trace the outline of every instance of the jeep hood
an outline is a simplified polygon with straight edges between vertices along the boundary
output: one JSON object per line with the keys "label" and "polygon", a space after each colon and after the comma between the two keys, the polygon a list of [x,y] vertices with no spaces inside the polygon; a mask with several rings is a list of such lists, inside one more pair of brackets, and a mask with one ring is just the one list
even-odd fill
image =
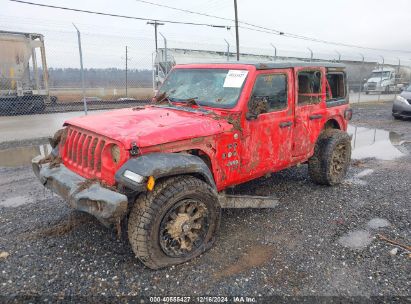
{"label": "jeep hood", "polygon": [[107,137],[122,143],[127,149],[131,147],[131,143],[135,142],[138,147],[146,147],[171,142],[192,138],[214,135],[226,131],[231,130],[232,126],[225,119],[219,120],[213,119],[211,116],[198,110],[180,107],[176,108],[164,107],[147,106],[142,108],[126,109],[111,111],[100,114],[79,117],[66,121],[64,125],[72,125]]}

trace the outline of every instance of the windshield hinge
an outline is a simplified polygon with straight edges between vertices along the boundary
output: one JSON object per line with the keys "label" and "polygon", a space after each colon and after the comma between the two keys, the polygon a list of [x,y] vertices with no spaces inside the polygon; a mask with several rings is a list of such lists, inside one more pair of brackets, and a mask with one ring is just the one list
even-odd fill
{"label": "windshield hinge", "polygon": [[133,156],[137,156],[139,154],[139,150],[135,142],[132,142],[131,145],[131,149],[129,151],[130,155]]}

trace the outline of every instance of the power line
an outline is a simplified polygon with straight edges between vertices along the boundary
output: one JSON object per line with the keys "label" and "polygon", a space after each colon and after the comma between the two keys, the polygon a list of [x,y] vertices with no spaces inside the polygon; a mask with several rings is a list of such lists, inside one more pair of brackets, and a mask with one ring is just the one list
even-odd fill
{"label": "power line", "polygon": [[113,17],[117,17],[121,18],[138,20],[163,22],[167,23],[178,24],[198,26],[206,26],[220,28],[225,28],[229,29],[231,26],[202,23],[187,22],[171,20],[157,19],[139,17],[114,14],[100,12],[87,10],[77,9],[73,8],[65,7],[50,5],[43,4],[31,2],[18,0],[10,0],[8,1],[19,3],[37,6],[64,10],[92,14]]}
{"label": "power line", "polygon": [[[185,9],[177,8],[165,5],[143,0],[135,0],[135,1],[152,5],[166,8],[183,12],[208,17],[214,18],[227,21],[235,22],[235,20],[230,18],[221,17],[205,13],[197,12]],[[251,26],[258,28],[272,31],[278,34],[283,34],[283,32],[276,30],[267,28],[249,23],[242,21],[238,21],[239,23]]]}
{"label": "power line", "polygon": [[[341,46],[345,47],[363,49],[368,50],[379,51],[390,52],[411,53],[411,51],[392,49],[374,48],[348,44],[329,41],[313,38],[292,34],[283,33],[285,34],[282,34],[286,37],[309,41],[326,44],[331,45]],[[251,28],[250,27],[238,26],[241,28],[248,30],[260,32],[270,34],[275,34],[270,31]]]}
{"label": "power line", "polygon": [[[378,51],[400,52],[403,53],[411,53],[411,51],[392,49],[387,49],[367,47],[363,46],[343,43],[330,41],[291,33],[285,32],[275,29],[269,28],[262,26],[242,21],[238,21],[238,23],[253,27],[253,28],[241,26],[239,27],[241,28],[253,31],[261,32],[263,33],[279,35],[291,38],[309,41],[326,44],[353,48],[364,49]],[[203,16],[228,21],[235,22],[235,20],[230,18],[221,17],[205,13],[193,11],[186,9],[177,8],[144,0],[135,0],[135,1],[152,5],[166,8],[183,12]]]}
{"label": "power line", "polygon": [[[392,49],[387,49],[367,47],[363,46],[343,43],[330,41],[294,34],[281,31],[257,25],[242,21],[238,21],[238,23],[250,26],[248,27],[240,26],[240,28],[270,34],[280,35],[286,37],[331,45],[332,45],[369,50],[390,52],[411,53],[411,51]],[[92,14],[106,16],[137,20],[165,22],[167,23],[200,26],[204,26],[229,29],[232,27],[225,25],[219,25],[204,23],[187,22],[171,20],[157,19],[122,15],[86,10],[50,5],[18,0],[10,0],[8,1],[24,4],[57,9],[79,12]],[[234,20],[229,18],[220,17],[204,13],[191,11],[189,10],[172,7],[143,0],[134,0],[136,1],[148,4],[180,11],[193,14],[234,22]]]}

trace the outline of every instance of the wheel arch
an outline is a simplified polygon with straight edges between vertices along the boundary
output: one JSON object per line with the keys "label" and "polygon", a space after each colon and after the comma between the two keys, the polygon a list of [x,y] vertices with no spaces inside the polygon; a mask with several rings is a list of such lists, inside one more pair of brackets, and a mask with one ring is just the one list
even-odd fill
{"label": "wheel arch", "polygon": [[204,181],[215,189],[216,187],[213,175],[209,163],[211,166],[211,161],[207,154],[203,153],[196,155],[185,152],[183,153],[153,153],[130,159],[125,163],[121,167],[115,174],[115,178],[118,183],[132,190],[140,192],[146,191],[145,184],[139,184],[130,180],[124,176],[124,172],[128,170],[146,178],[153,176],[155,180],[160,180],[162,179],[180,175],[190,175],[198,178]]}
{"label": "wheel arch", "polygon": [[333,118],[328,119],[326,123],[324,125],[323,130],[332,129],[337,129],[342,130],[342,127],[337,117],[333,117]]}

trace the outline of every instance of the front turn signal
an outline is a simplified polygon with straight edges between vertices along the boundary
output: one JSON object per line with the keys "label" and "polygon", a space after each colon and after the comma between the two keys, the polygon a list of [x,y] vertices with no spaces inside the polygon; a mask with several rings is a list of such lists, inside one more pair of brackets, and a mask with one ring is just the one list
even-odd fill
{"label": "front turn signal", "polygon": [[147,183],[147,185],[146,186],[149,191],[153,191],[155,184],[155,180],[153,176],[149,176]]}

